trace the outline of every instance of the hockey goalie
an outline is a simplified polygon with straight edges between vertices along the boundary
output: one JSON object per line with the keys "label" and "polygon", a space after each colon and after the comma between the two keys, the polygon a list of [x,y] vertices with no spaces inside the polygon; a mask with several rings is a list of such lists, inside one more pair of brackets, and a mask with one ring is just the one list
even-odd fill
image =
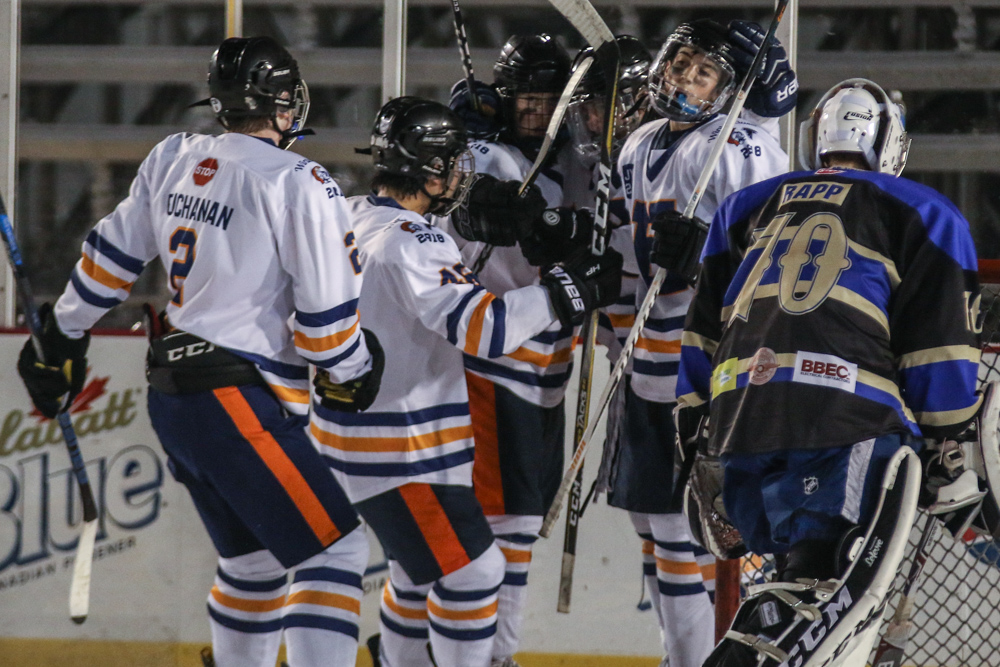
{"label": "hockey goalie", "polygon": [[706,667],[811,667],[866,664],[920,504],[959,535],[980,512],[988,488],[996,458],[996,398],[976,392],[979,357],[977,260],[968,224],[954,205],[936,191],[900,177],[909,148],[901,108],[876,83],[854,78],[832,87],[801,126],[801,160],[811,171],[789,173],[746,188],[724,201],[711,223],[694,300],[685,325],[679,381],[678,441],[698,453],[692,469],[686,506],[696,536],[721,559],[749,552],[775,555],[779,567],[774,582],[751,588],[726,636],[705,662]]}

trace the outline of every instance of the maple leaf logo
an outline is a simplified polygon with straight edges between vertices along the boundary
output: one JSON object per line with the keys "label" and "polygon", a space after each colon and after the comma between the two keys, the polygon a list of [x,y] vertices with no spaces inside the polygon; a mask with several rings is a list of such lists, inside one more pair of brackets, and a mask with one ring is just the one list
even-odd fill
{"label": "maple leaf logo", "polygon": [[[74,399],[69,410],[69,414],[76,414],[90,409],[92,403],[106,393],[106,386],[110,380],[110,376],[105,377],[96,377],[89,380],[81,391]],[[48,418],[38,412],[36,408],[32,408],[29,414],[41,423],[48,421]],[[88,367],[88,375],[92,369]]]}

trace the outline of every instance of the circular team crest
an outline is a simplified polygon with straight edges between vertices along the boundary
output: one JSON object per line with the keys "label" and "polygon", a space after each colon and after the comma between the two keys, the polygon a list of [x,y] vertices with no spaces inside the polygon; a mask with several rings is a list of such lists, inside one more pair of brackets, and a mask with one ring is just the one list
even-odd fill
{"label": "circular team crest", "polygon": [[773,378],[779,366],[774,350],[764,347],[758,350],[752,358],[750,362],[749,377],[749,383],[756,385],[761,385],[766,383]]}

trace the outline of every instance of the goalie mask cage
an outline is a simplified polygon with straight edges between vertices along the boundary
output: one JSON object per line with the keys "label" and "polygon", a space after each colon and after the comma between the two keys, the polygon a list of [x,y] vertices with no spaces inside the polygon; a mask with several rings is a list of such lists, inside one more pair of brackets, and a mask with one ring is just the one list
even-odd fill
{"label": "goalie mask cage", "polygon": [[[907,667],[1000,667],[1000,540],[978,535],[969,530],[959,541],[943,530],[937,530],[917,589],[912,617],[913,629],[902,664]],[[1000,260],[979,260],[979,271],[981,287],[982,339],[983,354],[979,372],[979,385],[1000,380]],[[774,570],[771,559],[755,557],[741,559],[740,586],[734,583],[735,575],[718,578],[719,591],[765,581]],[[896,606],[904,579],[910,567],[923,527],[923,512],[919,512],[910,535],[906,557],[901,565],[891,592],[882,626],[882,633]],[[717,619],[724,633],[733,617]]]}

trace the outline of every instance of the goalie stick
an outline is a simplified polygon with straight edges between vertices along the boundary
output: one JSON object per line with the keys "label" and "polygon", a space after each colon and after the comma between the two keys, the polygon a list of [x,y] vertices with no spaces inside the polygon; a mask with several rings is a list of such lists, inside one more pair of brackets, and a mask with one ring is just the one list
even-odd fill
{"label": "goalie stick", "polygon": [[[611,398],[624,373],[625,368],[633,353],[636,341],[650,313],[667,273],[661,267],[654,276],[618,359],[613,369],[598,405],[598,412],[584,434],[572,458],[540,531],[542,538],[551,535],[552,526],[560,514],[575,476],[582,463],[586,448],[593,437],[596,426],[610,403]],[[731,133],[746,100],[747,95],[759,71],[789,1],[778,0],[774,15],[762,44],[742,82],[718,136],[727,138]],[[705,189],[717,165],[726,141],[716,141],[711,151],[683,213],[687,217],[692,217],[704,194]],[[555,4],[579,4],[580,0],[550,0]]]}
{"label": "goalie stick", "polygon": [[[81,495],[84,524],[79,538],[71,585],[69,606],[71,619],[77,624],[84,623],[88,614],[92,560],[96,537],[98,518],[96,505],[86,469],[81,454],[77,437],[66,406],[58,415],[56,419],[61,429]],[[30,284],[24,270],[21,254],[2,197],[0,197],[0,229],[14,277],[17,290],[20,296],[32,342],[39,359],[44,362],[44,356],[40,340],[42,325],[34,300]]]}
{"label": "goalie stick", "polygon": [[928,514],[921,537],[915,551],[913,561],[902,588],[900,599],[881,639],[874,657],[871,663],[872,667],[901,667],[907,645],[913,630],[913,625],[911,620],[916,592],[919,586],[919,582],[937,526],[937,520],[934,515]]}

